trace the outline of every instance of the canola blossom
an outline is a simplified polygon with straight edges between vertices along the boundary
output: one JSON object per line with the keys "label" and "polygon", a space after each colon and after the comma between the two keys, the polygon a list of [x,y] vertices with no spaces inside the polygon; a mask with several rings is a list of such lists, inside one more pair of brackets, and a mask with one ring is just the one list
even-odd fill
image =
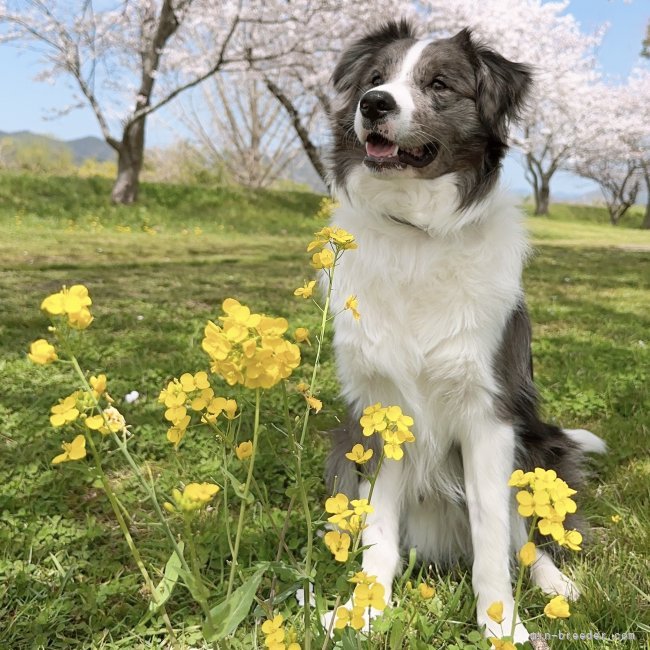
{"label": "canola blossom", "polygon": [[417,589],[420,596],[423,600],[427,600],[432,599],[436,592],[435,587],[434,587],[425,583],[420,583]]}
{"label": "canola blossom", "polygon": [[490,637],[489,640],[492,644],[496,650],[517,650],[516,646],[510,640],[506,639],[501,639],[494,637]]}
{"label": "canola blossom", "polygon": [[75,391],[75,392],[59,401],[59,403],[51,407],[50,423],[57,428],[74,422],[80,416],[80,408],[84,408],[79,403],[81,396],[81,391]]}
{"label": "canola blossom", "polygon": [[65,462],[83,459],[86,457],[86,438],[82,435],[78,435],[69,443],[63,442],[62,445],[63,453],[56,456],[51,462],[56,465]]}
{"label": "canola blossom", "polygon": [[314,289],[316,282],[312,280],[304,283],[303,287],[300,287],[294,290],[294,296],[298,297],[302,297],[303,299],[307,299],[312,297]]}
{"label": "canola blossom", "polygon": [[[566,515],[575,513],[578,507],[571,497],[577,493],[552,470],[547,470],[540,468],[536,468],[531,472],[524,472],[520,469],[514,471],[509,479],[508,486],[520,488],[516,495],[519,514],[524,517],[537,517],[537,529],[543,535],[552,537],[559,545],[574,551],[581,551],[582,535],[578,530],[566,530],[564,526]],[[530,549],[525,559],[530,559]],[[520,560],[526,565],[524,558],[520,556]]]}
{"label": "canola blossom", "polygon": [[504,607],[502,601],[495,601],[487,608],[486,612],[489,618],[500,625],[504,620],[504,612],[503,614]]}
{"label": "canola blossom", "polygon": [[241,461],[245,460],[251,457],[253,453],[253,444],[251,440],[240,443],[235,449],[235,453],[238,459]]}
{"label": "canola blossom", "polygon": [[40,365],[46,365],[56,361],[58,357],[54,346],[44,339],[39,339],[31,343],[28,358],[34,363]]}
{"label": "canola blossom", "polygon": [[347,532],[329,531],[324,536],[324,543],[334,556],[335,560],[342,562],[347,562],[351,543],[351,537]]}
{"label": "canola blossom", "polygon": [[374,453],[372,449],[366,449],[360,444],[355,444],[350,452],[345,454],[346,458],[359,465],[367,463],[372,457]]}
{"label": "canola blossom", "polygon": [[166,509],[170,511],[177,509],[181,511],[189,513],[200,509],[209,503],[220,490],[218,485],[211,483],[204,482],[202,483],[190,483],[186,485],[182,492],[177,489],[172,490],[172,496],[176,507],[169,503],[166,504]]}
{"label": "canola blossom", "polygon": [[192,412],[201,412],[201,422],[214,423],[219,416],[223,415],[229,420],[236,418],[237,404],[235,400],[222,397],[215,397],[214,392],[210,385],[207,372],[201,371],[195,373],[184,373],[178,378],[172,379],[160,393],[157,400],[166,407],[164,418],[173,425],[167,430],[167,439],[177,447],[183,439],[192,419]]}
{"label": "canola blossom", "polygon": [[569,618],[570,612],[569,604],[564,596],[559,595],[550,600],[544,609],[544,613],[549,619],[565,618]]}
{"label": "canola blossom", "polygon": [[361,316],[358,310],[358,298],[354,295],[350,295],[346,300],[344,307],[345,310],[349,310],[356,321],[360,320]]}
{"label": "canola blossom", "polygon": [[259,314],[252,313],[250,309],[229,297],[223,304],[224,316],[219,317],[221,326],[209,321],[205,329],[205,337],[202,342],[203,349],[211,359],[211,371],[221,376],[231,386],[241,384],[248,388],[271,388],[283,379],[288,378],[300,362],[300,351],[298,346],[283,337],[289,327],[285,318],[274,318]]}
{"label": "canola blossom", "polygon": [[535,562],[537,554],[536,551],[536,545],[532,542],[526,542],[521,548],[518,554],[519,559],[521,563],[525,566],[530,566]]}
{"label": "canola blossom", "polygon": [[360,606],[353,606],[350,610],[344,606],[340,606],[336,611],[336,619],[334,625],[334,629],[342,629],[349,626],[358,631],[362,629],[365,623],[364,618],[365,609]]}
{"label": "canola blossom", "polygon": [[74,285],[69,288],[63,286],[61,291],[46,297],[41,304],[41,309],[51,316],[66,316],[68,324],[71,328],[82,330],[87,328],[92,322],[93,318],[90,312],[89,307],[92,303],[87,287],[83,285]]}
{"label": "canola blossom", "polygon": [[384,442],[383,452],[386,458],[400,460],[404,454],[402,447],[404,443],[414,442],[415,438],[410,429],[414,422],[412,418],[404,414],[399,406],[382,407],[381,403],[377,403],[364,409],[363,415],[360,420],[363,435],[368,437],[376,433],[380,435]]}

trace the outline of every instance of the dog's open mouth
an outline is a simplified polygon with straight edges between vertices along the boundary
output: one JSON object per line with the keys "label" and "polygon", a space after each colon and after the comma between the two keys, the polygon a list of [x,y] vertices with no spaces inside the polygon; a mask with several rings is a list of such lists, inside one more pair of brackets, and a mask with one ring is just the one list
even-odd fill
{"label": "dog's open mouth", "polygon": [[373,132],[368,137],[365,144],[366,152],[365,163],[369,166],[379,168],[402,168],[409,166],[420,168],[430,164],[436,156],[437,148],[435,144],[428,144],[412,148],[404,149],[377,133]]}

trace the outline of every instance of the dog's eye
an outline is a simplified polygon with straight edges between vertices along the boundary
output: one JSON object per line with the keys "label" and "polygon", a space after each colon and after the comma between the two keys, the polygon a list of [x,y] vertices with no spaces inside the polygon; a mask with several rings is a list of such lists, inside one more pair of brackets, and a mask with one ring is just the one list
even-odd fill
{"label": "dog's eye", "polygon": [[438,78],[434,78],[430,85],[431,88],[436,91],[441,91],[448,88],[448,87],[442,79]]}
{"label": "dog's eye", "polygon": [[377,86],[382,84],[383,83],[383,79],[380,73],[376,72],[372,75],[371,79],[371,83],[373,86]]}

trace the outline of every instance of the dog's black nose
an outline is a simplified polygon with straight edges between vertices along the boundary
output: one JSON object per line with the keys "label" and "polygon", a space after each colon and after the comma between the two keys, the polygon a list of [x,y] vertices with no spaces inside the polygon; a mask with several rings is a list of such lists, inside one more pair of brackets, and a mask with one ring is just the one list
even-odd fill
{"label": "dog's black nose", "polygon": [[372,121],[376,121],[384,117],[389,113],[397,110],[397,104],[394,98],[390,93],[383,91],[377,91],[371,90],[361,98],[359,106],[362,116]]}

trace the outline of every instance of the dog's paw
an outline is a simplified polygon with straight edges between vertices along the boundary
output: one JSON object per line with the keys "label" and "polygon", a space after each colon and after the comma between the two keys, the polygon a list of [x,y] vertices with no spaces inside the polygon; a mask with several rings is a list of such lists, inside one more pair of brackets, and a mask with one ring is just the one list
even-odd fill
{"label": "dog's paw", "polygon": [[550,571],[546,569],[538,572],[535,576],[534,582],[545,594],[555,596],[559,595],[564,597],[570,601],[576,601],[580,596],[580,591],[575,583],[558,569],[554,567],[555,571]]}
{"label": "dog's paw", "polygon": [[[513,612],[512,607],[504,607],[503,618],[502,623],[497,623],[488,616],[486,611],[481,614],[480,610],[477,617],[479,628],[483,628],[484,635],[488,638],[494,637],[498,638],[509,637],[512,629]],[[526,643],[529,639],[529,632],[517,617],[517,621],[514,630],[513,642],[517,643]]]}

